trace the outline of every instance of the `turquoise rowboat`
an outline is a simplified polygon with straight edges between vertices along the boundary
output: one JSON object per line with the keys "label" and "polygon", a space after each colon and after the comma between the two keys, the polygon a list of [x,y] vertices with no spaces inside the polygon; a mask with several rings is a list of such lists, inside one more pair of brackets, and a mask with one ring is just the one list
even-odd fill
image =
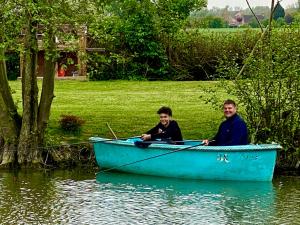
{"label": "turquoise rowboat", "polygon": [[124,140],[115,140],[96,137],[91,137],[90,140],[93,144],[96,160],[102,171],[114,170],[131,173],[158,176],[191,179],[220,180],[262,181],[271,181],[273,177],[277,150],[281,149],[281,145],[273,144],[248,145],[234,146],[201,146],[201,141],[185,141],[184,145],[176,145],[161,143],[152,143],[149,147],[145,148],[137,147],[134,143],[141,140],[138,138],[131,138]]}

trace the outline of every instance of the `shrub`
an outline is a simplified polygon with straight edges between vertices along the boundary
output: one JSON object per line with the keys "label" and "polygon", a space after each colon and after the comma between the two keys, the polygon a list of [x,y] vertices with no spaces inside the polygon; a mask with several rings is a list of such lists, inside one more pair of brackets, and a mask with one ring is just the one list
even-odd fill
{"label": "shrub", "polygon": [[81,131],[81,127],[85,122],[84,120],[77,116],[73,115],[61,115],[61,118],[59,122],[61,129],[66,132],[79,132]]}
{"label": "shrub", "polygon": [[224,28],[228,27],[228,23],[222,18],[220,17],[209,16],[201,19],[202,23],[200,27],[203,28]]}
{"label": "shrub", "polygon": [[177,80],[209,80],[215,77],[217,69],[221,61],[224,57],[231,58],[236,58],[238,64],[241,64],[251,50],[259,36],[259,33],[252,29],[247,30],[227,28],[226,30],[211,30],[203,29],[183,31],[179,32],[178,35],[171,40],[171,47],[168,54],[170,63],[175,72],[174,78]]}
{"label": "shrub", "polygon": [[246,115],[246,119],[252,135],[252,142],[257,143],[268,143],[275,142],[280,143],[289,154],[283,153],[290,156],[292,162],[298,162],[300,155],[299,135],[300,127],[300,90],[299,47],[299,28],[286,28],[282,29],[273,30],[271,37],[264,39],[258,43],[253,54],[245,61],[246,66],[242,73],[239,74],[241,67],[234,62],[229,60],[223,62],[222,73],[231,78],[233,86],[226,85],[228,92],[236,96],[238,100],[244,107]]}
{"label": "shrub", "polygon": [[[260,36],[260,30],[251,28],[247,29],[241,28],[201,29],[183,29],[171,35],[158,35],[156,31],[146,27],[139,28],[141,33],[135,31],[138,27],[134,21],[128,25],[124,29],[120,38],[116,38],[115,43],[108,41],[105,46],[106,53],[91,53],[88,58],[88,73],[91,80],[127,79],[128,80],[210,80],[215,78],[220,75],[217,70],[224,61],[234,61],[238,66],[242,65]],[[285,26],[274,29],[274,37],[277,41],[279,48],[285,48],[286,38],[295,39],[299,38],[298,28],[287,31]],[[268,23],[268,19],[261,23]],[[273,26],[277,26],[274,20]],[[227,79],[232,78],[227,75]]]}

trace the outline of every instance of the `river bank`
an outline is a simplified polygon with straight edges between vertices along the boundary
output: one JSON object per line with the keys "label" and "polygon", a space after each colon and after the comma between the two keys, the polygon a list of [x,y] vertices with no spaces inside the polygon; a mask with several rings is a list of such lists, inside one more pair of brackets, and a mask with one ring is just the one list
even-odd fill
{"label": "river bank", "polygon": [[[213,137],[217,130],[220,123],[223,119],[223,114],[221,110],[212,106],[208,101],[210,95],[216,95],[216,99],[221,103],[225,99],[235,97],[229,95],[217,85],[217,81],[192,81],[182,82],[166,81],[162,82],[130,81],[105,81],[97,82],[69,80],[55,80],[55,96],[51,111],[50,120],[46,136],[46,146],[43,151],[43,163],[48,167],[51,165],[60,167],[84,164],[85,156],[79,155],[91,155],[91,151],[90,147],[74,147],[76,143],[83,143],[88,146],[88,139],[92,136],[98,136],[110,138],[114,138],[107,126],[107,122],[119,139],[140,135],[159,122],[156,112],[158,108],[164,105],[170,106],[173,111],[173,117],[178,123],[181,128],[184,139],[209,139]],[[293,170],[300,171],[296,168],[300,158],[295,153],[287,151],[283,151],[278,154],[276,173],[283,174],[287,171]],[[81,128],[80,132],[66,132],[61,129],[59,122],[62,115],[75,115],[85,121]],[[18,108],[22,108],[21,101],[21,81],[10,81],[11,88],[14,92],[13,96]],[[217,94],[208,91],[217,86],[219,87]],[[239,113],[243,116],[243,108],[239,105]],[[75,161],[80,158],[80,162]],[[294,154],[292,158],[290,154]],[[71,146],[72,149],[67,149]]]}

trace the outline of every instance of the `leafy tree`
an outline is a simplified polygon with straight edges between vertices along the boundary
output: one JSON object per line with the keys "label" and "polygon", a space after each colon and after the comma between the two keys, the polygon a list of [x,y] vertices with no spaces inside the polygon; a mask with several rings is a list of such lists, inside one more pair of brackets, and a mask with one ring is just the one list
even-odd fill
{"label": "leafy tree", "polygon": [[284,18],[285,16],[285,11],[283,7],[282,7],[280,3],[277,3],[277,4],[274,11],[273,15],[273,19],[276,20],[280,18]]}
{"label": "leafy tree", "polygon": [[155,2],[156,13],[159,20],[160,26],[161,27],[162,27],[165,34],[174,34],[181,28],[184,23],[186,18],[189,16],[192,11],[202,9],[206,3],[206,1],[204,0],[158,0],[153,2]]}
{"label": "leafy tree", "polygon": [[104,56],[100,54],[93,54],[89,61],[95,64],[100,64],[89,71],[90,76],[93,75],[92,79],[134,79],[138,77],[146,77],[156,75],[160,75],[161,68],[164,68],[167,62],[164,56],[164,49],[162,45],[158,40],[159,32],[157,25],[157,21],[155,17],[155,9],[153,4],[149,1],[142,1],[128,0],[124,2],[114,2],[105,6],[106,15],[100,19],[101,23],[97,21],[90,24],[89,33],[104,46],[106,50],[109,54]]}
{"label": "leafy tree", "polygon": [[[103,6],[105,14],[98,20],[90,24],[89,33],[103,45],[108,53],[103,57],[94,54],[90,60],[94,64],[102,65],[100,69],[94,69],[89,71],[90,76],[92,74],[94,79],[164,79],[169,70],[167,52],[170,51],[170,39],[183,25],[192,10],[197,9],[203,6],[204,1],[200,0],[162,0],[158,1],[144,0],[138,1],[130,0],[124,1],[114,1],[106,2]],[[102,61],[97,64],[97,59]]]}
{"label": "leafy tree", "polygon": [[[54,87],[55,61],[57,56],[55,38],[63,24],[71,24],[75,21],[72,15],[79,15],[83,8],[83,1],[70,2],[66,1],[40,0],[42,1],[32,0],[28,1],[18,0],[13,1],[5,0],[0,2],[0,111],[0,158],[1,166],[13,166],[18,165],[27,167],[34,166],[39,166],[42,161],[42,152],[39,147],[43,147],[45,131],[48,123],[52,101],[54,97]],[[7,49],[20,53],[22,57],[22,115],[18,110],[13,100],[12,93],[7,80],[7,72],[5,58],[5,53]],[[37,82],[37,55],[39,50],[37,34],[42,28],[43,36],[43,48],[46,52],[45,71],[43,78],[42,90],[39,99],[39,92]],[[64,32],[60,32],[62,36]]]}

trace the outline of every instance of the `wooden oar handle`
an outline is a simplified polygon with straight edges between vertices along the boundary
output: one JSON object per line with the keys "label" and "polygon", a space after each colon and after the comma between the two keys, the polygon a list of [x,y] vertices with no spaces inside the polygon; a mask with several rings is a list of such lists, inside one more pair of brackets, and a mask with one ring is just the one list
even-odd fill
{"label": "wooden oar handle", "polygon": [[110,131],[113,135],[115,139],[118,139],[114,132],[111,128],[108,122],[106,124]]}

